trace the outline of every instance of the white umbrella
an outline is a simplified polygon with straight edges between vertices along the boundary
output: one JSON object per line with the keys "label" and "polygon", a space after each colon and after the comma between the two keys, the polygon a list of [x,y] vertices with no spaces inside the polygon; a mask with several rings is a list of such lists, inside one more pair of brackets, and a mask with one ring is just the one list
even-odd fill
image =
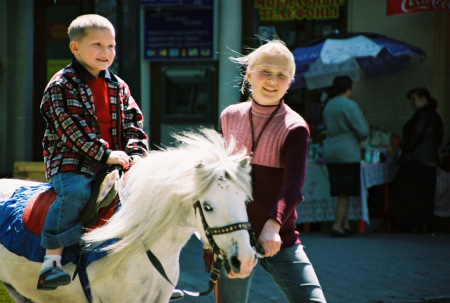
{"label": "white umbrella", "polygon": [[308,89],[315,89],[330,86],[336,76],[347,75],[351,77],[353,81],[358,81],[360,77],[360,68],[355,58],[350,57],[349,59],[340,63],[334,64],[325,64],[320,58],[315,61],[311,64],[309,69],[304,75]]}
{"label": "white umbrella", "polygon": [[310,89],[316,89],[331,86],[335,76],[344,75],[348,75],[355,81],[359,79],[362,70],[367,77],[374,77],[388,74],[409,68],[410,59],[414,57],[420,60],[424,59],[426,55],[422,49],[401,41],[385,36],[373,33],[344,33],[342,34],[334,34],[310,41],[292,51],[296,64],[296,73],[294,82],[291,86],[291,89],[300,88],[306,86]]}

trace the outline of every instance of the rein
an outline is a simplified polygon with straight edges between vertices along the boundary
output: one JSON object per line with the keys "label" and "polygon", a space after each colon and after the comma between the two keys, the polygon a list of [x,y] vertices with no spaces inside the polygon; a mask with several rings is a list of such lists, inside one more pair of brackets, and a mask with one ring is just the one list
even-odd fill
{"label": "rein", "polygon": [[[216,256],[215,260],[208,283],[208,290],[201,292],[196,292],[184,290],[180,290],[184,293],[191,296],[204,296],[209,294],[214,288],[218,279],[222,264],[229,273],[231,269],[225,254],[224,251],[219,248],[213,238],[214,235],[224,234],[244,229],[248,230],[251,238],[251,244],[254,245],[258,254],[264,255],[264,249],[257,243],[255,234],[250,222],[241,222],[221,227],[211,228],[206,221],[199,201],[196,201],[193,206],[196,214],[198,208],[204,231],[210,246],[211,246]],[[148,249],[147,249],[146,253],[149,260],[157,270],[171,285],[175,287],[168,277],[161,263],[155,255]]]}

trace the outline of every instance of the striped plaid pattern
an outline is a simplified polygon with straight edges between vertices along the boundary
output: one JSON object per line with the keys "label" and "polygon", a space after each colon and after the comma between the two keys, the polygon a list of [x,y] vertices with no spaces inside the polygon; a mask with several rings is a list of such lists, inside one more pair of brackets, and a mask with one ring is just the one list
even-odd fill
{"label": "striped plaid pattern", "polygon": [[[87,85],[82,72],[83,68],[75,59],[72,64],[55,74],[45,89],[40,110],[46,122],[46,127],[43,140],[43,151],[46,170],[46,176],[49,180],[55,173],[71,171],[94,175],[101,163],[105,164],[110,152],[107,142],[102,139],[99,125],[96,118],[93,96],[91,91]],[[123,150],[130,155],[145,155],[148,150],[148,139],[143,129],[143,115],[137,104],[130,94],[129,87],[124,81],[107,70],[104,75],[108,85],[110,100],[110,109],[112,121],[112,143],[111,150]]]}

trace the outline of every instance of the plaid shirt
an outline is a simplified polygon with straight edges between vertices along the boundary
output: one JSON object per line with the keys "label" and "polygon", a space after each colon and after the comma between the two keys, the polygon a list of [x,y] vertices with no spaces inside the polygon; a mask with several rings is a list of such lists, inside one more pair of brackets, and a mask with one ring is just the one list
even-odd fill
{"label": "plaid shirt", "polygon": [[137,104],[130,94],[128,85],[121,79],[113,74],[108,70],[104,71],[104,77],[107,83],[110,103],[110,110],[112,122],[111,134],[112,138],[112,147],[101,137],[100,127],[97,121],[93,97],[90,89],[87,85],[83,73],[84,67],[74,59],[71,65],[55,74],[45,89],[40,108],[41,113],[46,121],[46,127],[43,140],[43,150],[47,180],[59,172],[76,172],[94,175],[102,163],[106,163],[111,150],[124,150],[127,154],[145,156],[148,150],[148,138],[143,129],[143,115]]}

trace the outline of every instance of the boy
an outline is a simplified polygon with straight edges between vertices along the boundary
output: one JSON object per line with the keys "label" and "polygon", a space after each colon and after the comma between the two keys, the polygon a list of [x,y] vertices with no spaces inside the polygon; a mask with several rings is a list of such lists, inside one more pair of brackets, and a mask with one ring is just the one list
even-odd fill
{"label": "boy", "polygon": [[79,214],[89,199],[91,182],[99,171],[105,169],[106,165],[117,164],[127,169],[132,161],[145,156],[148,150],[147,136],[143,130],[143,115],[130,93],[128,85],[108,69],[113,62],[115,55],[115,30],[110,21],[100,15],[82,15],[72,21],[68,29],[70,41],[69,47],[74,56],[72,64],[55,74],[45,89],[40,109],[47,124],[43,140],[44,159],[46,170],[46,176],[52,183],[58,196],[48,211],[42,231],[41,244],[47,251],[43,262],[37,288],[45,290],[51,290],[70,283],[70,275],[61,270],[61,259],[63,248],[79,242],[83,232],[82,226],[78,219]]}

